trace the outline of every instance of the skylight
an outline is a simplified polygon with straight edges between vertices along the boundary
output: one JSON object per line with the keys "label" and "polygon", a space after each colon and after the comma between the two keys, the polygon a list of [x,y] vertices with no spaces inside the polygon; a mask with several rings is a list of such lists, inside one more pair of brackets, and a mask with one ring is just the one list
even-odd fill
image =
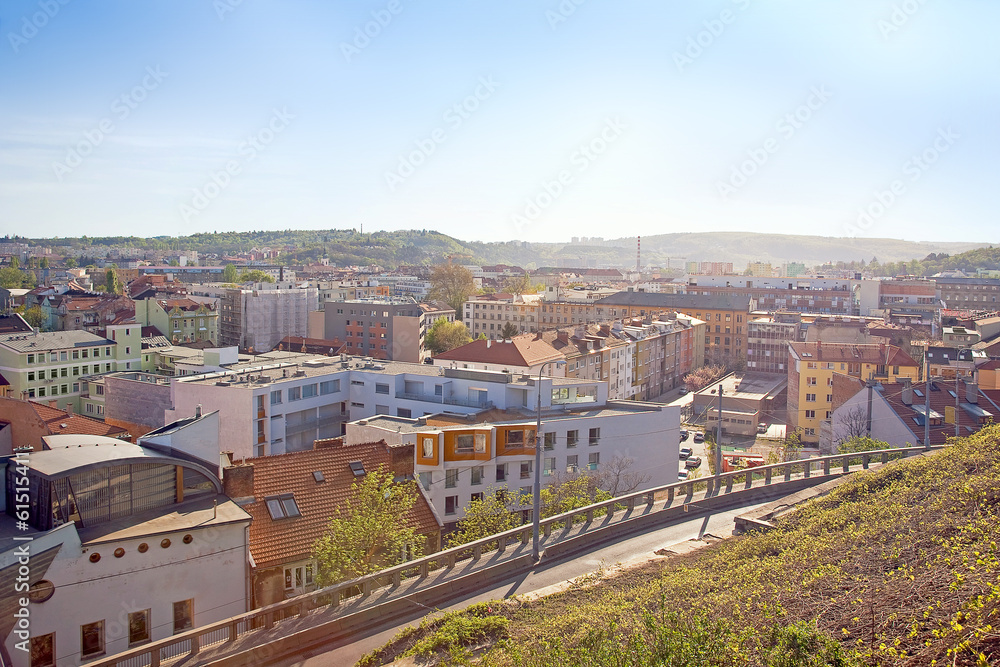
{"label": "skylight", "polygon": [[366,472],[364,468],[363,462],[359,461],[354,461],[349,463],[350,468],[353,473],[356,477],[365,476]]}
{"label": "skylight", "polygon": [[270,515],[273,520],[295,517],[301,514],[299,510],[292,494],[286,494],[264,498]]}
{"label": "skylight", "polygon": [[325,478],[323,472],[317,470],[312,473],[314,480],[318,483],[324,482]]}

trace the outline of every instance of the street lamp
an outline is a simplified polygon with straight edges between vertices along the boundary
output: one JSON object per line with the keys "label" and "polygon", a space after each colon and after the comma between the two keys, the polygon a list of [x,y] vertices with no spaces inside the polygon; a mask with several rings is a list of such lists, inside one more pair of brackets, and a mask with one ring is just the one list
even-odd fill
{"label": "street lamp", "polygon": [[564,366],[567,362],[563,359],[544,362],[540,367],[536,384],[537,399],[536,418],[536,426],[534,443],[535,453],[535,462],[533,496],[533,531],[532,554],[533,562],[538,562],[540,557],[539,546],[540,511],[541,459],[542,444],[540,439],[541,417],[541,380],[544,368],[548,365],[554,363],[558,367]]}

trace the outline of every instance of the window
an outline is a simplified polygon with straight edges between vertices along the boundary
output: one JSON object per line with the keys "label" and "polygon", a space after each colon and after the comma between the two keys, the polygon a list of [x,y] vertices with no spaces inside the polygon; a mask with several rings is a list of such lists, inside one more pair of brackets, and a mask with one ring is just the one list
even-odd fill
{"label": "window", "polygon": [[809,436],[815,435],[815,428],[805,428],[804,430],[804,434],[807,435],[811,435]]}
{"label": "window", "polygon": [[150,633],[150,609],[128,613],[129,646],[149,642],[151,638]]}
{"label": "window", "polygon": [[815,377],[807,377],[806,380],[806,384],[809,386],[815,386],[817,383],[817,378]]}
{"label": "window", "polygon": [[544,450],[553,450],[555,445],[556,435],[554,432],[548,432],[544,434]]}
{"label": "window", "polygon": [[266,503],[270,516],[274,520],[299,516],[300,512],[294,499],[293,494],[285,494],[278,496],[272,496],[264,499]]}
{"label": "window", "polygon": [[445,499],[445,515],[453,515],[457,513],[458,498],[457,494],[453,496],[447,496]]}
{"label": "window", "polygon": [[397,416],[405,418],[412,418],[412,413],[411,409],[407,408],[397,408]]}
{"label": "window", "polygon": [[189,599],[173,603],[173,634],[177,634],[193,627],[193,599]]}
{"label": "window", "polygon": [[104,654],[105,652],[105,643],[104,620],[94,622],[81,626],[81,657],[85,659]]}
{"label": "window", "polygon": [[572,455],[567,457],[567,472],[575,472],[578,466],[578,455]]}
{"label": "window", "polygon": [[288,398],[288,402],[296,401],[301,399],[301,387],[292,387],[287,390]]}
{"label": "window", "polygon": [[375,383],[375,394],[382,394],[389,395],[389,385],[387,384]]}
{"label": "window", "polygon": [[60,377],[67,377],[68,375],[68,368],[65,367],[60,369]]}
{"label": "window", "polygon": [[27,375],[27,381],[31,382],[35,380],[35,376],[36,377],[34,372],[28,372]]}
{"label": "window", "polygon": [[806,402],[815,402],[816,400],[816,394],[811,394],[807,393],[805,398]]}
{"label": "window", "polygon": [[320,382],[320,394],[323,395],[331,394],[340,390],[340,379],[336,380],[332,380]]}
{"label": "window", "polygon": [[811,419],[815,418],[816,414],[815,410],[806,410],[805,412],[805,416],[807,419]]}
{"label": "window", "polygon": [[282,402],[282,392],[279,390],[270,392],[270,402],[272,405],[281,404]]}
{"label": "window", "polygon": [[55,636],[53,632],[48,634],[30,638],[30,665],[33,667],[55,667]]}
{"label": "window", "polygon": [[483,480],[484,467],[479,466],[471,468],[471,485],[481,485]]}
{"label": "window", "polygon": [[578,430],[571,430],[567,432],[567,447],[576,447],[578,440]]}
{"label": "window", "polygon": [[421,472],[417,475],[419,480],[425,491],[429,491],[432,481],[432,472]]}
{"label": "window", "polygon": [[507,464],[498,464],[496,467],[496,482],[502,482],[506,481],[507,473]]}
{"label": "window", "polygon": [[314,383],[302,387],[302,398],[311,398],[317,396],[318,391],[318,385]]}
{"label": "window", "polygon": [[543,460],[543,475],[547,476],[552,475],[555,469],[556,463],[556,457],[550,457]]}
{"label": "window", "polygon": [[831,419],[832,415],[832,411],[826,411],[825,416],[826,419]]}
{"label": "window", "polygon": [[446,470],[445,488],[454,488],[457,486],[459,475],[459,470]]}
{"label": "window", "polygon": [[600,436],[600,428],[589,428],[589,445],[593,446],[599,444]]}
{"label": "window", "polygon": [[588,459],[588,470],[597,470],[598,466],[600,462],[600,452],[590,453]]}
{"label": "window", "polygon": [[533,472],[533,461],[522,461],[520,464],[520,479],[530,479]]}
{"label": "window", "polygon": [[35,362],[35,355],[33,354],[28,354],[27,357],[27,364],[31,364]]}
{"label": "window", "polygon": [[832,394],[827,394],[826,397],[826,402],[832,402],[832,398],[833,398]]}
{"label": "window", "polygon": [[471,493],[470,500],[471,502],[482,501],[483,499],[483,495],[485,495],[481,492]]}
{"label": "window", "polygon": [[522,446],[525,444],[524,431],[520,430],[509,430],[507,433],[506,445]]}

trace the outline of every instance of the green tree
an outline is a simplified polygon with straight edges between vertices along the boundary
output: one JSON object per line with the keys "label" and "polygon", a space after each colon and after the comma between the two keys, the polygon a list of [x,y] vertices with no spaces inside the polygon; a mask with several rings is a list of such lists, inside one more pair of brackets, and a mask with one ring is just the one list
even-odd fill
{"label": "green tree", "polygon": [[75,258],[71,257],[67,257],[64,261],[65,268],[70,269],[77,267],[77,262]]}
{"label": "green tree", "polygon": [[464,323],[458,321],[450,322],[445,318],[438,318],[425,336],[425,347],[434,355],[454,349],[472,341],[468,329]]}
{"label": "green tree", "polygon": [[39,268],[44,269],[50,268],[49,267],[49,261],[47,257],[42,257],[39,263]]}
{"label": "green tree", "polygon": [[502,339],[510,339],[517,335],[521,332],[515,323],[507,321],[503,326],[500,333]]}
{"label": "green tree", "polygon": [[41,329],[44,321],[44,317],[41,307],[36,305],[28,308],[23,305],[16,307],[15,311],[22,316],[29,325],[35,328]]}
{"label": "green tree", "polygon": [[230,263],[225,266],[222,275],[223,282],[230,283],[236,283],[238,279],[239,274],[237,269],[234,264]]}
{"label": "green tree", "polygon": [[19,260],[16,256],[12,256],[10,259],[9,263],[9,267],[13,269],[19,269]]}
{"label": "green tree", "polygon": [[105,274],[105,289],[110,294],[122,294],[123,290],[123,286],[118,277],[115,268],[108,268]]}
{"label": "green tree", "polygon": [[404,562],[404,555],[414,558],[422,556],[425,538],[410,524],[411,511],[418,497],[415,481],[396,483],[392,472],[383,465],[352,482],[350,494],[346,501],[334,512],[323,535],[314,543],[312,552],[318,563],[318,581],[324,586],[365,575]]}
{"label": "green tree", "polygon": [[252,269],[254,270],[245,271],[240,274],[238,278],[238,283],[246,283],[250,282],[257,283],[273,283],[275,282],[274,278],[264,271],[257,269]]}
{"label": "green tree", "polygon": [[586,506],[598,502],[614,497],[607,491],[598,486],[599,481],[594,476],[585,474],[543,487],[540,492],[540,499],[542,510],[540,516],[546,518]]}
{"label": "green tree", "polygon": [[504,283],[502,291],[510,294],[519,295],[532,292],[533,286],[529,275],[526,273],[521,276],[508,278]]}
{"label": "green tree", "polygon": [[454,532],[449,535],[446,542],[448,548],[482,539],[521,526],[521,499],[519,494],[513,494],[504,489],[489,486],[484,492],[481,498],[473,500],[466,506],[464,517],[459,521]]}
{"label": "green tree", "polygon": [[35,282],[34,275],[29,272],[20,271],[19,269],[10,267],[0,268],[0,287],[10,289],[29,288],[34,286]]}
{"label": "green tree", "polygon": [[456,317],[460,319],[463,311],[463,305],[470,295],[476,292],[475,282],[471,271],[460,265],[448,263],[435,266],[431,269],[430,281],[432,286],[428,295],[430,299],[443,301],[456,311]]}

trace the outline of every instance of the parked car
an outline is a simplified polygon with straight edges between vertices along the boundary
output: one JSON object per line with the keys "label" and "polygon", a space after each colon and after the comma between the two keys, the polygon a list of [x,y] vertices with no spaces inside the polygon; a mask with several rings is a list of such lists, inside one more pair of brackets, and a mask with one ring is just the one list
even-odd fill
{"label": "parked car", "polygon": [[760,434],[764,434],[767,432],[768,426],[765,422],[760,422],[757,426],[757,433]]}
{"label": "parked car", "polygon": [[679,430],[680,442],[683,442],[687,440],[689,436],[689,432],[684,429]]}
{"label": "parked car", "polygon": [[688,479],[689,475],[688,471],[686,470],[680,470],[678,474],[678,481],[683,481]]}
{"label": "parked car", "polygon": [[682,396],[687,394],[688,393],[689,393],[688,389],[684,388],[681,388],[678,393]]}
{"label": "parked car", "polygon": [[700,457],[689,457],[685,462],[685,467],[691,469],[700,467],[702,461]]}
{"label": "parked car", "polygon": [[696,443],[703,443],[705,440],[705,436],[703,432],[695,432],[694,434],[693,441]]}
{"label": "parked car", "polygon": [[688,458],[693,454],[693,450],[689,447],[684,447],[679,450],[680,460],[684,460]]}

